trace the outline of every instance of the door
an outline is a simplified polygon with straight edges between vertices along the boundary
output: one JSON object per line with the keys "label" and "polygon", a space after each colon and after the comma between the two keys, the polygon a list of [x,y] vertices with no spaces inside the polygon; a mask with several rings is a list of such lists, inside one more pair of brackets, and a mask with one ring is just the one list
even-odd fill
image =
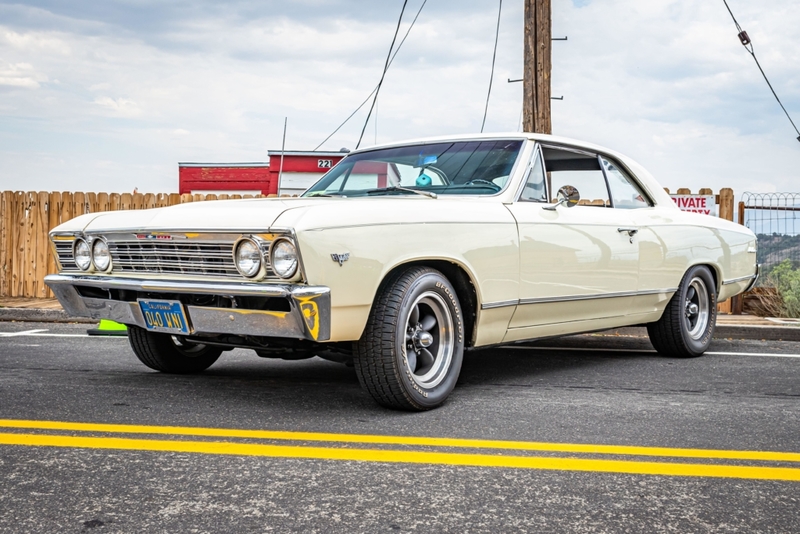
{"label": "door", "polygon": [[[536,186],[525,186],[519,201],[507,207],[517,221],[520,240],[520,292],[518,305],[509,327],[508,341],[544,335],[586,330],[589,322],[626,316],[637,289],[639,270],[639,247],[633,210],[615,209],[605,171],[598,155],[546,147],[537,155],[545,164],[535,164],[527,181],[549,182],[552,186],[543,190],[557,191],[562,185],[572,185],[578,189],[583,199],[574,207],[558,206],[551,200],[526,197],[524,191],[538,191]],[[551,329],[538,329],[546,325],[562,325]]]}

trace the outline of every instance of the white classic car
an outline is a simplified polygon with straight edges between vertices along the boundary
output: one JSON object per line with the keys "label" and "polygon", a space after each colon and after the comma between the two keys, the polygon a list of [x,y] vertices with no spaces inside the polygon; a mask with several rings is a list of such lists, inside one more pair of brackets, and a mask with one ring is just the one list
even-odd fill
{"label": "white classic car", "polygon": [[681,212],[646,170],[625,156],[592,144],[547,135],[507,134],[417,140],[353,151],[300,197],[190,203],[161,209],[84,214],[50,232],[60,271],[45,279],[69,314],[125,323],[134,353],[147,367],[172,374],[204,371],[228,349],[251,348],[260,356],[292,359],[317,356],[353,364],[362,385],[381,406],[411,410],[427,410],[443,403],[458,381],[464,350],[629,325],[646,325],[653,346],[665,356],[694,357],[706,351],[714,331],[718,301],[746,291],[757,280],[756,238],[749,229],[714,217]]}

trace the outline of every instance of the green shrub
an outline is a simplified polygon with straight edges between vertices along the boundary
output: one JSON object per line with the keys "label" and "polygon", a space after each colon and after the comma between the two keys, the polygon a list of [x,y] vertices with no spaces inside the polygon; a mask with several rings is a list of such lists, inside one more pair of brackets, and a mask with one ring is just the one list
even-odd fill
{"label": "green shrub", "polygon": [[783,300],[783,315],[787,317],[800,318],[800,269],[795,269],[791,260],[787,259],[771,269],[767,276],[768,283],[775,286]]}

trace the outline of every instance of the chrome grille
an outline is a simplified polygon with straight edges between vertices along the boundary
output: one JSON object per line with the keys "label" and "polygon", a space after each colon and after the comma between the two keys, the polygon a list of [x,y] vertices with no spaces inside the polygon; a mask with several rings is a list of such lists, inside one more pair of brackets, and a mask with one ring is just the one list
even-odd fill
{"label": "chrome grille", "polygon": [[242,278],[233,261],[233,242],[219,241],[195,241],[177,242],[173,241],[113,240],[109,239],[108,243],[112,258],[112,272],[117,273],[137,273],[183,275],[208,276],[232,278]]}
{"label": "chrome grille", "polygon": [[54,241],[59,263],[63,270],[79,270],[74,260],[73,249],[74,239],[68,240],[58,240]]}
{"label": "chrome grille", "polygon": [[[106,240],[112,257],[112,269],[110,274],[130,275],[135,274],[214,277],[228,279],[244,279],[237,269],[233,257],[233,246],[243,235],[239,233],[206,233],[189,236],[182,234],[117,232],[106,234],[87,234],[85,238],[90,242],[101,237]],[[75,237],[62,234],[53,239],[61,266],[63,271],[74,271],[83,272],[75,264],[73,246]],[[271,240],[261,233],[258,240],[262,248],[262,257],[265,262],[266,272],[266,279],[281,280],[270,267],[268,253]]]}

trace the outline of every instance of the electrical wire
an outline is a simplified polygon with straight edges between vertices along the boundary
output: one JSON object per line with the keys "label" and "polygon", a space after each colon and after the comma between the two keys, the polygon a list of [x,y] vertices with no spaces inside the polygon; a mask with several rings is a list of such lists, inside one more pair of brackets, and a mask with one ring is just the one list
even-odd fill
{"label": "electrical wire", "polygon": [[[352,113],[328,136],[318,145],[314,148],[315,152],[318,149],[334,135],[365,105],[378,89],[377,85],[372,91]],[[424,0],[401,41],[397,47],[389,62],[390,67],[396,56],[404,43],[426,3],[428,0]]]}
{"label": "electrical wire", "polygon": [[733,20],[734,23],[739,32],[739,37],[748,53],[752,56],[757,66],[765,80],[775,98],[786,115],[798,135],[798,141],[800,141],[800,132],[778,96],[758,60],[755,54],[752,42],[739,24],[731,10],[726,0],[723,1],[726,7]]}
{"label": "electrical wire", "polygon": [[492,86],[496,57],[497,47],[499,38],[499,34],[502,6],[502,0],[499,0],[499,5],[495,39],[489,85],[487,94],[483,119],[480,132],[483,133],[487,115]]}
{"label": "electrical wire", "polygon": [[362,140],[371,115],[379,95],[379,92],[385,77],[389,64],[396,40],[399,31],[403,16],[408,0],[404,0],[403,6],[399,17],[395,33],[387,55],[384,68],[379,82],[376,88],[374,98],[355,148],[358,149]]}

